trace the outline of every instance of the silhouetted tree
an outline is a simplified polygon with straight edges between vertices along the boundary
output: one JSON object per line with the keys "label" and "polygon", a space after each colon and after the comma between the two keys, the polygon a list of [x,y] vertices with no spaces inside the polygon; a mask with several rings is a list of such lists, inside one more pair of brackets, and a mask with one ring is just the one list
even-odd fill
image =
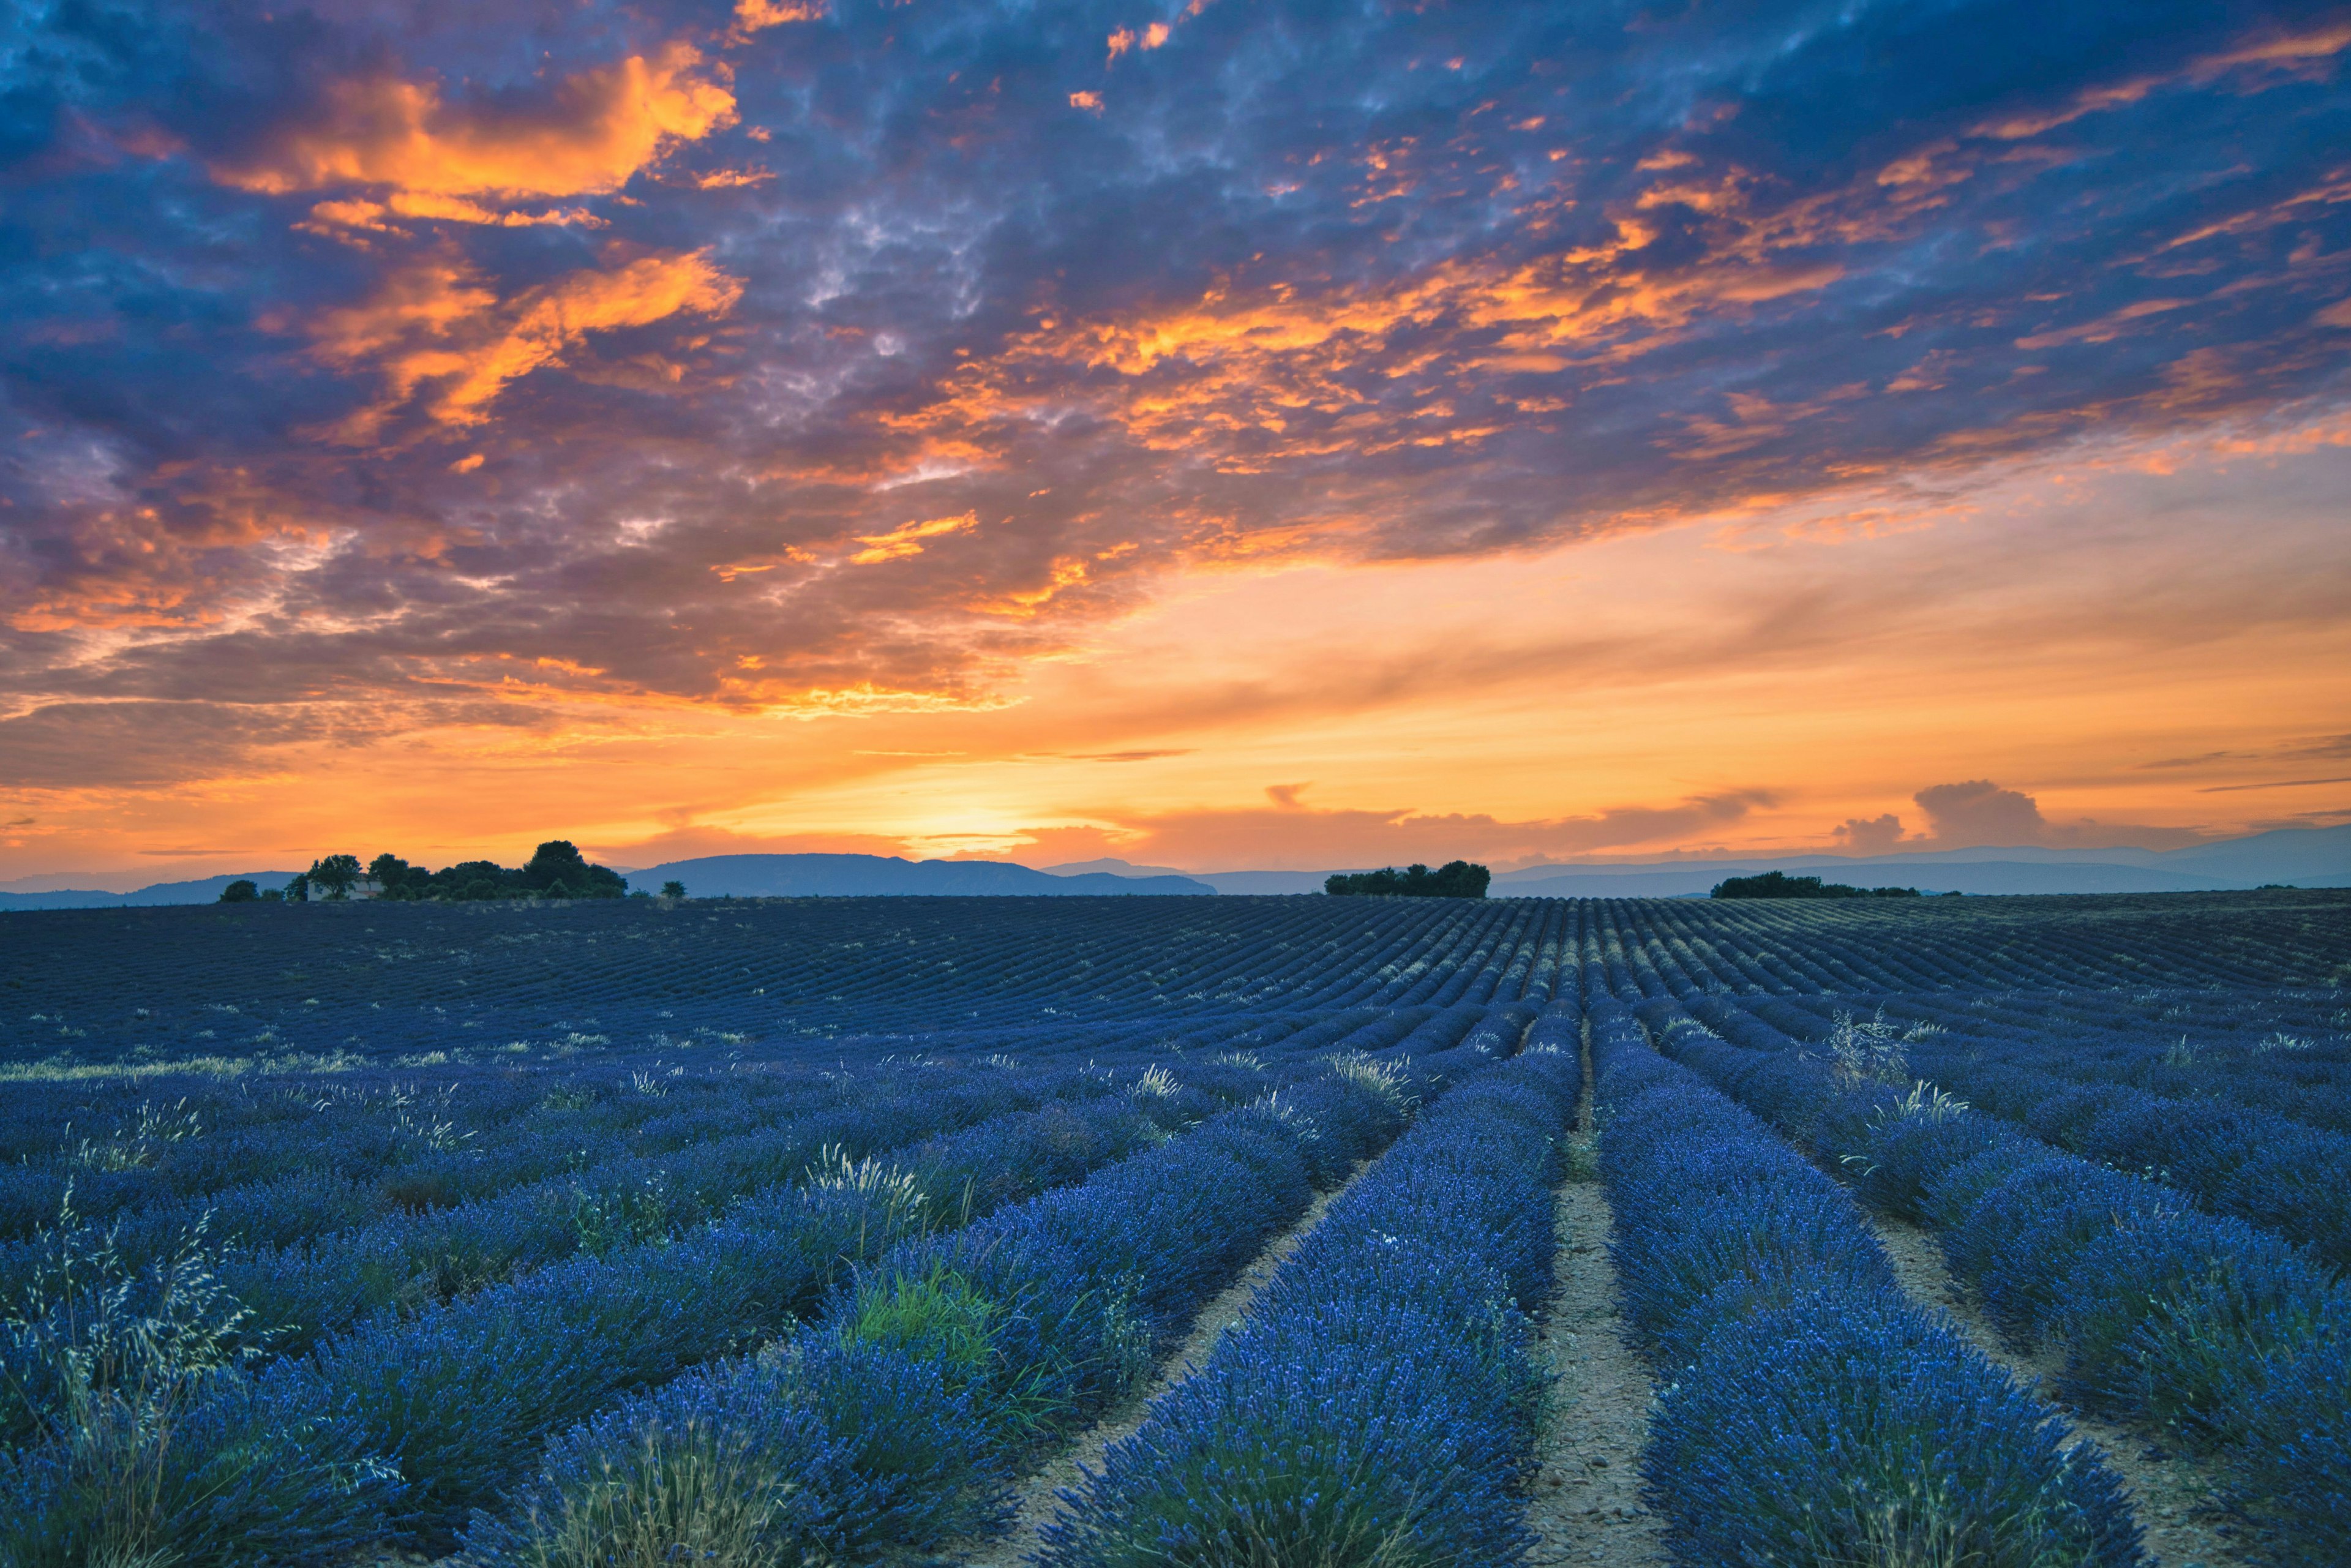
{"label": "silhouetted tree", "polygon": [[684,899],[686,895],[686,889],[682,881],[672,880],[664,882],[661,891],[661,896],[672,899]]}
{"label": "silhouetted tree", "polygon": [[569,841],[552,841],[538,845],[529,862],[522,868],[521,876],[530,891],[552,897],[589,897],[621,896],[625,891],[625,882],[608,868],[591,865]]}
{"label": "silhouetted tree", "polygon": [[1326,880],[1325,893],[1333,895],[1484,898],[1492,874],[1484,865],[1456,860],[1433,872],[1424,864],[1416,863],[1400,873],[1392,867],[1368,873],[1333,875]]}
{"label": "silhouetted tree", "polygon": [[1725,879],[1711,890],[1709,897],[1719,899],[1834,899],[1921,896],[1917,889],[1903,887],[1862,888],[1846,884],[1824,883],[1819,876],[1789,876],[1777,870],[1748,876]]}
{"label": "silhouetted tree", "polygon": [[510,868],[488,860],[472,860],[432,871],[389,852],[377,854],[362,871],[354,856],[333,856],[317,862],[290,896],[300,898],[313,885],[328,897],[347,896],[335,891],[329,877],[349,876],[350,885],[363,882],[372,886],[378,897],[398,901],[430,900],[489,900],[538,896],[569,898],[622,897],[628,892],[624,879],[609,868],[590,863],[569,841],[550,841],[540,845],[522,867]]}
{"label": "silhouetted tree", "polygon": [[311,879],[306,874],[297,873],[282,890],[281,897],[287,902],[308,902]]}
{"label": "silhouetted tree", "polygon": [[226,904],[258,901],[261,895],[257,884],[250,879],[239,879],[229,882],[222,890],[218,901]]}
{"label": "silhouetted tree", "polygon": [[329,900],[340,901],[348,898],[352,888],[360,882],[363,873],[357,857],[350,854],[333,854],[315,862],[307,874],[308,884],[323,889]]}

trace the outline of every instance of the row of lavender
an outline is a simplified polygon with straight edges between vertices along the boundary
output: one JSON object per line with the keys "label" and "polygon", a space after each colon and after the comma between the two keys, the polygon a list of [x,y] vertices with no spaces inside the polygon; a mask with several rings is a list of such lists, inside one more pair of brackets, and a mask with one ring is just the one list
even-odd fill
{"label": "row of lavender", "polygon": [[1605,1000],[1593,1008],[1591,1048],[1601,1125],[1600,1170],[1615,1217],[1612,1246],[1625,1318],[1664,1386],[1642,1471],[1681,1563],[1933,1563],[2132,1564],[2142,1561],[2137,1532],[2111,1473],[2008,1376],[1905,1297],[1885,1254],[1849,1197],[1761,1124],[1653,1050],[1629,1012]]}
{"label": "row of lavender", "polygon": [[1533,1471],[1546,1379],[1531,1354],[1531,1320],[1550,1293],[1555,1253],[1552,1192],[1581,1082],[1578,1016],[1571,1006],[1534,1022],[1521,1055],[1450,1094],[1334,1206],[1193,1375],[1155,1403],[1136,1434],[1113,1447],[1045,1531],[1044,1568],[1105,1568],[1149,1563],[1508,1563],[1525,1550],[1525,1487]]}
{"label": "row of lavender", "polygon": [[[1015,1455],[1009,1433],[1050,1434],[1092,1410],[1297,1201],[1300,1184],[1276,1171],[1261,1214],[1217,1160],[1292,1166],[1323,1181],[1392,1133],[1398,1106],[1514,1046],[1527,1013],[1475,1009],[1292,1035],[1293,1050],[1123,1070],[1099,1061],[1029,1086],[1047,1106],[997,1115],[886,1162],[841,1160],[739,1199],[712,1224],[550,1262],[416,1311],[383,1310],[300,1354],[270,1356],[214,1270],[183,1270],[178,1258],[122,1276],[120,1300],[51,1272],[49,1311],[12,1325],[8,1457],[0,1472],[0,1509],[13,1561],[69,1563],[108,1550],[201,1561],[325,1562],[372,1540],[446,1545],[467,1517],[526,1481],[551,1434],[696,1366],[767,1344],[763,1359],[680,1388],[693,1410],[747,1379],[809,1377],[838,1393],[866,1375],[809,1348],[899,1354],[935,1364],[875,1374],[893,1386],[937,1386],[1000,1427],[986,1452]],[[538,1464],[539,1480],[482,1533],[479,1551],[537,1527],[581,1437]],[[1065,1301],[1070,1343],[1042,1343],[1048,1297]],[[877,1519],[869,1493],[852,1490],[837,1517]],[[593,1430],[639,1432],[643,1407]],[[1092,1172],[1105,1172],[1065,1199],[1045,1193]],[[1385,1049],[1373,1055],[1314,1051],[1341,1041]],[[110,1342],[106,1315],[141,1326]],[[938,1519],[975,1518],[959,1503]]]}
{"label": "row of lavender", "polygon": [[2165,993],[2167,1006],[2126,1010],[2112,996],[1999,997],[1784,998],[1831,1020],[1839,1010],[1867,1017],[1880,1009],[1899,1026],[1931,1025],[1920,1035],[1928,1050],[2024,1067],[2088,1084],[2126,1085],[2170,1101],[2216,1098],[2335,1133],[2351,1133],[2351,1012],[2343,998],[2305,997],[2279,1005],[2269,998]]}
{"label": "row of lavender", "polygon": [[[687,1554],[758,1561],[873,1562],[1001,1531],[1011,1478],[1036,1466],[1133,1386],[1176,1343],[1197,1309],[1324,1187],[1395,1136],[1416,1079],[1361,1077],[1316,1083],[1218,1115],[1162,1148],[965,1231],[901,1244],[862,1270],[820,1318],[750,1361],[727,1364],[618,1407],[557,1441],[533,1479],[499,1511],[479,1516],[465,1535],[469,1560],[491,1563],[607,1560],[653,1521]],[[752,1519],[722,1506],[672,1501],[681,1468],[733,1469],[730,1496],[770,1500]]]}
{"label": "row of lavender", "polygon": [[2154,1176],[2120,1171],[2065,1152],[1922,1081],[1903,1088],[1871,1081],[1865,1061],[1804,1048],[1750,1012],[1717,998],[1646,1001],[1639,1011],[1663,1051],[1735,1096],[1806,1149],[1852,1173],[1865,1199],[1890,1215],[1932,1227],[1954,1274],[1972,1286],[2005,1333],[2057,1353],[2065,1396],[2217,1458],[2233,1473],[2239,1500],[2283,1561],[2332,1562],[2351,1558],[2351,1294],[2325,1257],[2281,1232],[2191,1207],[2196,1194]]}
{"label": "row of lavender", "polygon": [[[2351,1270],[2351,1135],[2311,1125],[2306,1119],[2351,1100],[2351,1067],[2336,1067],[2343,1082],[2317,1082],[2285,1102],[2300,1117],[2240,1103],[2247,1087],[2240,1073],[2214,1069],[2163,1094],[2103,1075],[2102,1068],[2127,1076],[2132,1064],[2092,1056],[2073,1027],[2003,1040],[1977,1032],[1969,1009],[1929,1005],[1887,1009],[1896,1018],[1859,1017],[1828,998],[1755,999],[1752,1015],[1784,1032],[1761,1037],[1766,1049],[1785,1047],[1792,1039],[1886,1059],[1872,1069],[1908,1082],[1921,1077],[1967,1099],[1977,1109],[2011,1120],[2043,1142],[2121,1171],[2150,1176],[2182,1192],[2207,1211],[2237,1218],[2308,1247],[2336,1270]],[[1739,1010],[1716,1000],[1691,1004],[1700,1019],[1740,1029]]]}

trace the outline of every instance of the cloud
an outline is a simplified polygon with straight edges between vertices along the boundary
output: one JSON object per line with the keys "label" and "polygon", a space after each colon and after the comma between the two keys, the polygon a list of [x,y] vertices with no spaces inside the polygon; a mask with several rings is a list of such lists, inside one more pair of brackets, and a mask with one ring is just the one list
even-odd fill
{"label": "cloud", "polygon": [[1929,832],[1909,844],[1935,849],[2043,845],[2073,848],[2135,847],[2154,850],[2172,849],[2200,841],[2209,835],[2195,829],[2102,821],[2086,818],[2066,824],[2046,821],[2035,798],[1982,779],[1929,787],[1913,796],[1929,820]]}
{"label": "cloud", "polygon": [[673,144],[698,140],[736,121],[736,99],[693,46],[681,41],[608,66],[580,70],[518,101],[449,101],[438,81],[377,73],[330,81],[309,113],[284,123],[249,153],[213,164],[214,177],[238,189],[270,194],[354,188],[379,190],[381,201],[325,204],[313,211],[319,222],[370,228],[390,215],[490,224],[528,221],[509,209],[519,201],[616,193]]}
{"label": "cloud", "polygon": [[735,15],[737,26],[748,34],[783,24],[823,21],[828,16],[828,6],[820,0],[737,0]]}
{"label": "cloud", "polygon": [[0,788],[28,790],[116,790],[179,784],[251,769],[256,752],[314,737],[317,717],[277,710],[227,713],[208,703],[56,704],[0,721]]}
{"label": "cloud", "polygon": [[385,386],[382,398],[334,426],[334,440],[358,445],[374,439],[386,419],[428,382],[435,386],[425,411],[437,423],[455,427],[478,426],[489,420],[488,407],[509,383],[538,370],[557,367],[591,334],[647,326],[680,314],[723,315],[741,298],[742,282],[718,270],[704,252],[643,256],[610,271],[580,269],[501,303],[467,271],[447,263],[431,263],[393,277],[367,305],[323,313],[309,328],[319,356],[338,365],[373,361],[382,366]]}
{"label": "cloud", "polygon": [[588,846],[593,856],[605,862],[643,868],[682,860],[743,854],[862,854],[901,857],[906,853],[905,841],[893,836],[862,833],[746,834],[717,827],[681,826],[648,837],[592,841]]}
{"label": "cloud", "polygon": [[925,540],[969,530],[978,526],[976,513],[967,512],[956,516],[907,523],[881,535],[860,536],[857,541],[868,548],[847,558],[852,565],[873,565],[923,554]]}
{"label": "cloud", "polygon": [[2351,783],[2351,776],[2335,776],[2326,778],[2283,779],[2253,784],[2207,787],[2198,789],[2200,794],[2232,793],[2254,790]]}
{"label": "cloud", "polygon": [[1196,748],[1190,747],[1142,748],[1101,752],[1061,752],[1034,754],[1038,757],[1101,763],[1130,764],[1192,755]]}
{"label": "cloud", "polygon": [[1858,854],[1872,855],[1893,852],[1905,842],[1903,825],[1897,815],[1886,813],[1873,819],[1849,819],[1834,830],[1834,837]]}
{"label": "cloud", "polygon": [[1188,810],[1150,814],[1102,810],[1087,813],[1100,826],[1054,831],[1050,841],[1027,829],[1040,849],[1019,852],[1024,860],[1050,851],[1056,861],[1107,854],[1201,870],[1299,869],[1471,859],[1492,861],[1535,861],[1646,843],[1665,843],[1739,821],[1753,809],[1775,803],[1774,791],[1750,789],[1697,797],[1671,806],[1617,808],[1586,816],[1521,821],[1499,821],[1489,815],[1314,808],[1297,802],[1304,784],[1269,788],[1271,808]]}
{"label": "cloud", "polygon": [[2043,819],[2036,800],[2029,795],[1981,779],[1928,787],[1913,797],[1929,819],[1928,834],[1938,845],[1951,847],[2038,844],[2050,837],[2051,825]]}

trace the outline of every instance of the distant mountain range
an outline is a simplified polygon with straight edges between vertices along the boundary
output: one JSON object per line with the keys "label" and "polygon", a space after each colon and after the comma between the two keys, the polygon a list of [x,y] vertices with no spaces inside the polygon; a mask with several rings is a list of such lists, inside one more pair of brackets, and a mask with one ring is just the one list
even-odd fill
{"label": "distant mountain range", "polygon": [[194,880],[151,884],[129,893],[69,888],[22,893],[0,893],[0,911],[123,906],[148,906],[216,903],[221,892],[234,880],[251,880],[263,888],[281,888],[299,872],[282,870],[235,873]]}
{"label": "distant mountain range", "polygon": [[1869,856],[1808,855],[1528,868],[1497,876],[1492,893],[1503,896],[1670,896],[1703,894],[1725,876],[1773,869],[1864,886],[1916,886],[1926,892],[1982,894],[2137,893],[2242,890],[2276,883],[2306,887],[2351,887],[2351,826],[2323,829],[2287,829],[2161,852],[2137,849],[2060,850],[2032,846],[1995,847]]}
{"label": "distant mountain range", "polygon": [[746,854],[684,860],[626,873],[632,889],[657,890],[667,880],[682,881],[692,896],[892,896],[1214,894],[1216,888],[1175,873],[1115,875],[1092,872],[1062,876],[1008,862],[977,861],[921,861],[859,854]]}
{"label": "distant mountain range", "polygon": [[[1855,856],[1823,853],[1552,864],[1496,875],[1489,896],[1544,897],[1701,896],[1725,877],[1774,869],[1865,886],[1893,885],[1981,894],[2134,893],[2242,890],[2276,883],[2305,887],[2351,887],[2351,826],[2322,829],[2286,829],[2162,852],[2133,848],[2093,850],[2014,846]],[[1182,873],[1227,894],[1318,894],[1332,871],[1374,869],[1350,867],[1311,872],[1238,871]],[[1163,873],[1165,868],[1130,867],[1117,860],[1099,860],[1048,869],[1128,875]]]}
{"label": "distant mountain range", "polygon": [[[1814,854],[1551,864],[1505,873],[1493,879],[1492,897],[1701,896],[1724,877],[1773,869],[1865,886],[1896,885],[1979,894],[2134,893],[2244,890],[2273,883],[2313,888],[2351,886],[2351,825],[2323,829],[2286,829],[2162,852],[2137,849],[2061,850],[2027,846],[1907,852],[1876,856]],[[853,854],[745,854],[677,861],[626,873],[632,888],[651,891],[676,879],[695,896],[1235,895],[1319,894],[1332,871],[1183,872],[1107,858],[1037,869],[998,861],[928,861]],[[240,877],[280,887],[297,873],[267,870],[155,884],[126,894],[82,888],[0,894],[0,911],[214,903],[226,883]]]}

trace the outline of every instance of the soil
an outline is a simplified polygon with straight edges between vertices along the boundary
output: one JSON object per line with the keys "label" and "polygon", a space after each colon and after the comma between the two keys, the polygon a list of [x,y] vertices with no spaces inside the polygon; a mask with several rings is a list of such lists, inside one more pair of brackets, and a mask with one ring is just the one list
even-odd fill
{"label": "soil", "polygon": [[2042,1390],[2054,1384],[2059,1364],[2053,1354],[2021,1354],[2002,1339],[1991,1321],[1945,1267],[1942,1253],[1930,1230],[1904,1221],[1874,1215],[1870,1218],[1905,1289],[1920,1304],[1941,1311],[1980,1352],[2052,1404],[2058,1404],[2075,1432],[2095,1444],[2128,1494],[2132,1511],[2144,1531],[2149,1561],[2158,1568],[2229,1568],[2258,1562],[2246,1530],[2220,1501],[2221,1488],[2218,1469],[2150,1442],[2147,1435],[2064,1406]]}
{"label": "soil", "polygon": [[[1526,1561],[1534,1568],[1570,1564],[1603,1564],[1609,1568],[1661,1568],[1669,1562],[1659,1521],[1642,1500],[1638,1468],[1653,1403],[1653,1387],[1646,1364],[1625,1340],[1607,1245],[1613,1216],[1597,1182],[1580,1174],[1562,1186],[1557,1205],[1556,1286],[1539,1332],[1539,1347],[1559,1376],[1527,1520],[1540,1542]],[[1579,1127],[1589,1137],[1588,1106]]]}
{"label": "soil", "polygon": [[1375,1158],[1362,1165],[1339,1186],[1319,1197],[1294,1225],[1266,1246],[1232,1282],[1196,1316],[1191,1335],[1163,1364],[1155,1379],[1103,1421],[1081,1434],[1072,1447],[1029,1478],[1023,1486],[1017,1520],[1008,1533],[956,1556],[963,1568],[1017,1568],[1039,1544],[1039,1531],[1057,1515],[1059,1491],[1078,1487],[1088,1470],[1099,1471],[1108,1448],[1137,1432],[1153,1402],[1204,1365],[1225,1331],[1241,1322],[1253,1298],[1322,1219],[1328,1208],[1378,1162]]}

